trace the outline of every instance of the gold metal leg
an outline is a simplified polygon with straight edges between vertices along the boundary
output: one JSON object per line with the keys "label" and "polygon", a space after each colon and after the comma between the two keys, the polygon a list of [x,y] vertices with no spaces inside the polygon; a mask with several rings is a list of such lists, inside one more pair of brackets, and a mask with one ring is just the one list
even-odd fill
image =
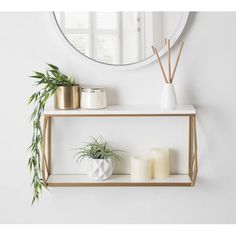
{"label": "gold metal leg", "polygon": [[189,141],[190,139],[189,144],[190,144],[189,147],[189,174],[192,182],[192,186],[194,186],[196,181],[198,170],[197,150],[197,141],[196,124],[196,117],[195,115],[191,115],[190,118],[190,122]]}
{"label": "gold metal leg", "polygon": [[[47,184],[47,180],[50,175],[51,171],[51,121],[50,117],[44,116],[43,122],[42,139],[43,137],[42,144],[42,177],[45,184],[46,186]],[[46,154],[47,152],[47,156]]]}
{"label": "gold metal leg", "polygon": [[196,181],[198,170],[198,164],[197,149],[197,138],[196,123],[196,117],[194,114],[193,118],[194,132],[194,158],[193,156],[194,160],[193,176],[193,186],[194,186]]}
{"label": "gold metal leg", "polygon": [[189,118],[189,175],[192,181],[192,161],[193,145],[193,134],[192,115],[190,115]]}
{"label": "gold metal leg", "polygon": [[45,169],[46,171],[48,176],[48,168],[45,154],[46,144],[46,132],[48,120],[47,117],[44,117],[43,119],[43,123],[42,138],[43,139],[42,142],[42,152],[41,150],[42,154],[42,175],[44,182],[45,184],[46,182],[46,176]]}
{"label": "gold metal leg", "polygon": [[48,168],[48,175],[52,174],[51,173],[51,117],[46,118],[48,119],[47,125],[48,123],[47,132],[47,152]]}

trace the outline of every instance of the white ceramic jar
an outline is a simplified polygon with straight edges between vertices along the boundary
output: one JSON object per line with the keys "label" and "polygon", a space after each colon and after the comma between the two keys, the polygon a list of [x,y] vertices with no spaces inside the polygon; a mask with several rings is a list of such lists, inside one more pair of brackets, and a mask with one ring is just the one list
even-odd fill
{"label": "white ceramic jar", "polygon": [[81,88],[81,94],[80,107],[84,109],[102,109],[107,107],[106,91],[105,88]]}

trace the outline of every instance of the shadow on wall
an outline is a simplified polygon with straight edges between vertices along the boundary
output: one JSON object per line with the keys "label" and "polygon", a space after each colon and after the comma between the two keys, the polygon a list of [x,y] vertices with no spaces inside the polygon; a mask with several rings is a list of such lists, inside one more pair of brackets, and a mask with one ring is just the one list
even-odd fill
{"label": "shadow on wall", "polygon": [[178,173],[177,171],[179,167],[179,158],[182,158],[179,155],[178,151],[176,149],[170,148],[169,147],[170,163],[170,173],[175,174],[187,174],[185,173]]}
{"label": "shadow on wall", "polygon": [[114,88],[110,87],[108,88],[106,88],[107,95],[108,101],[108,105],[118,104],[120,103],[119,100],[120,102],[120,97],[119,93],[117,89],[113,87]]}

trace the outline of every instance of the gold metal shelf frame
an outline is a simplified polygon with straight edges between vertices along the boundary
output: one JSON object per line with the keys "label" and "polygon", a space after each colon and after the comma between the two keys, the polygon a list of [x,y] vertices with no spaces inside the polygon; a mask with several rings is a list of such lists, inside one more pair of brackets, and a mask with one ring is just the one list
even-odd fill
{"label": "gold metal shelf frame", "polygon": [[[196,185],[195,184],[198,172],[197,144],[196,121],[196,114],[45,114],[43,118],[43,134],[42,157],[42,175],[45,185],[49,187],[78,187],[101,186],[113,187],[118,186],[144,186],[142,187],[149,186],[184,186],[188,187]],[[123,181],[102,181],[70,182],[50,182],[49,179],[52,175],[51,156],[51,124],[52,118],[61,117],[154,117],[163,116],[177,116],[175,117],[183,116],[189,118],[189,162],[188,175],[191,181],[187,182],[167,182],[159,182],[145,181],[141,182]]]}

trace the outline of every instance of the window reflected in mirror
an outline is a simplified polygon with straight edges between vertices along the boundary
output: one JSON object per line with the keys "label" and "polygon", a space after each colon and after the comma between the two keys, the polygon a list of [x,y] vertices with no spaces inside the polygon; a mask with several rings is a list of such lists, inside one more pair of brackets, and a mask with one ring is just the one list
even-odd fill
{"label": "window reflected in mirror", "polygon": [[152,56],[152,51],[151,46],[154,45],[160,50],[165,46],[165,38],[171,38],[177,30],[183,15],[183,12],[56,12],[55,17],[62,32],[67,39],[79,52],[96,61],[108,64],[120,65],[136,63]]}

